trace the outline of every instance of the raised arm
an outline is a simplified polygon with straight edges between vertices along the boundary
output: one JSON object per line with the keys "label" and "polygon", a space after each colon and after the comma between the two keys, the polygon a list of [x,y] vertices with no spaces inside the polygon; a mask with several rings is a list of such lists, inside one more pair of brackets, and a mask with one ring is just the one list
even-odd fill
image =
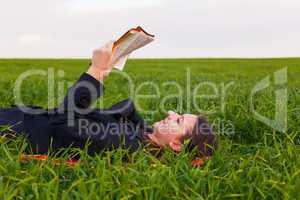
{"label": "raised arm", "polygon": [[74,111],[75,108],[82,109],[86,109],[103,94],[103,81],[109,74],[112,70],[112,66],[111,61],[112,54],[113,42],[110,42],[103,47],[95,50],[94,50],[91,64],[86,72],[82,74],[76,83],[69,89],[67,94],[63,102],[59,107],[60,111],[66,110],[70,110]]}
{"label": "raised arm", "polygon": [[113,67],[111,62],[113,45],[114,42],[112,41],[108,43],[107,43],[104,47],[94,50],[92,58],[92,61],[90,66],[86,73],[90,75],[99,81],[103,81],[109,74],[112,70]]}

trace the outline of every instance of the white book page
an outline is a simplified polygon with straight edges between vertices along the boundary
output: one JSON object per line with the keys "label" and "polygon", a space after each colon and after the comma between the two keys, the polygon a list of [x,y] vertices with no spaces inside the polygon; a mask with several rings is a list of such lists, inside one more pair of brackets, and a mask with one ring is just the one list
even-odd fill
{"label": "white book page", "polygon": [[154,40],[154,38],[147,35],[141,32],[132,32],[134,33],[130,33],[128,37],[120,44],[116,47],[115,47],[113,56],[112,61],[113,59],[114,66],[115,68],[121,70],[123,69],[129,54],[138,49],[148,44]]}
{"label": "white book page", "polygon": [[116,63],[115,61],[114,68],[120,70],[121,72],[124,68],[128,58],[129,58],[130,54],[126,55],[118,59]]}

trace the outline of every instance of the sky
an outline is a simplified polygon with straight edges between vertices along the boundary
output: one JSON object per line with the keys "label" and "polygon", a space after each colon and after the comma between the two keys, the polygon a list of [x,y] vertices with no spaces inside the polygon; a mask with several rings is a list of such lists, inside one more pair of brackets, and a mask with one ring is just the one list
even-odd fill
{"label": "sky", "polygon": [[25,0],[0,0],[0,58],[89,58],[93,49],[100,47],[108,41],[116,39],[130,28],[140,25],[148,32],[155,34],[156,40],[149,45],[133,53],[132,58],[178,58],[201,57],[300,57],[300,0],[294,0],[166,0]]}

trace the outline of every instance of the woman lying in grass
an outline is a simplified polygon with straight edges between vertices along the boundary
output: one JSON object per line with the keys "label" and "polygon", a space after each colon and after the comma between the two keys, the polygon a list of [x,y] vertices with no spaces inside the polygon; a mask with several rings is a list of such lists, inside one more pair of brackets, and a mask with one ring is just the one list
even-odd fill
{"label": "woman lying in grass", "polygon": [[[106,149],[125,148],[132,152],[150,144],[160,148],[170,148],[177,153],[182,150],[184,141],[189,140],[188,146],[190,150],[195,148],[199,157],[206,158],[211,157],[217,145],[216,138],[212,131],[210,124],[202,117],[191,114],[185,114],[181,115],[171,111],[166,118],[153,124],[153,128],[147,125],[146,123],[137,112],[131,100],[125,100],[115,105],[108,109],[93,109],[89,106],[103,93],[103,80],[109,75],[112,70],[113,63],[110,62],[112,53],[112,42],[104,47],[94,51],[91,64],[87,72],[82,74],[78,81],[69,89],[68,93],[63,102],[59,107],[51,110],[43,110],[42,108],[34,107],[27,108],[19,107],[6,108],[0,110],[0,126],[6,125],[10,126],[10,131],[16,134],[22,134],[27,138],[34,153],[39,154],[47,154],[50,150],[54,152],[71,147],[84,149],[87,144],[89,154],[93,154],[101,152]],[[7,133],[7,131],[2,131],[2,135]]]}

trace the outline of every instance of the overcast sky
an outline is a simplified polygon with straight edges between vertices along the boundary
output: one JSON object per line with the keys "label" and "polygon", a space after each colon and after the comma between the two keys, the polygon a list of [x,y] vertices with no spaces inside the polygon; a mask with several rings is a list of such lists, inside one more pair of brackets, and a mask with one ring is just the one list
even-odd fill
{"label": "overcast sky", "polygon": [[156,41],[134,53],[132,57],[261,57],[271,57],[300,56],[300,0],[294,0],[0,0],[0,57],[35,57],[54,58],[58,57],[79,58],[88,58],[93,49],[112,39],[116,39],[129,28],[140,25],[148,31],[156,35]]}

